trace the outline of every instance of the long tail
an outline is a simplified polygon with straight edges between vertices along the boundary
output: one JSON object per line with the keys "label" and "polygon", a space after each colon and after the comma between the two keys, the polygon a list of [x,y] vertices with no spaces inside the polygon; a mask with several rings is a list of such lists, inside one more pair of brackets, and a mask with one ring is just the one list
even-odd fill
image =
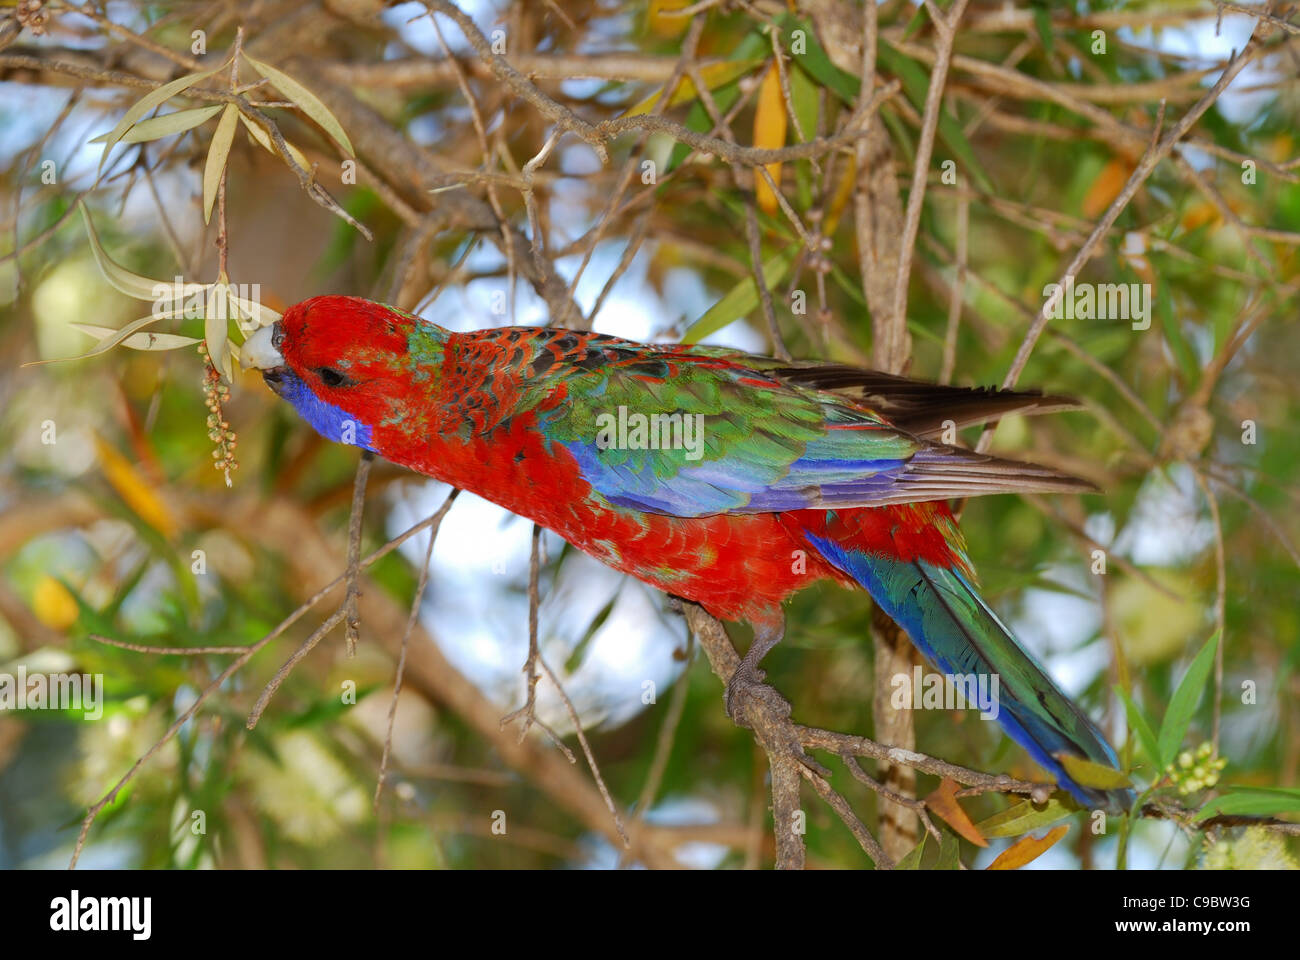
{"label": "long tail", "polygon": [[1117,757],[1098,728],[1055,684],[980,597],[967,576],[958,568],[918,557],[895,559],[878,550],[843,545],[841,537],[816,535],[805,530],[805,536],[826,560],[863,586],[906,633],[934,667],[945,674],[997,678],[996,719],[1007,732],[1082,805],[1119,812],[1133,804],[1132,790],[1104,790],[1080,785],[1070,778],[1056,755],[1066,752],[1106,766],[1118,767]]}

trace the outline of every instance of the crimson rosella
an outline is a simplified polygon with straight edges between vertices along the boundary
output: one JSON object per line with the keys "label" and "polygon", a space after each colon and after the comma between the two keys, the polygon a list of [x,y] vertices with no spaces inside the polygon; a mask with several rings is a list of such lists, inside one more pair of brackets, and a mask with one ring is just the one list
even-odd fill
{"label": "crimson rosella", "polygon": [[821,579],[866,590],[936,668],[948,674],[998,677],[997,721],[1084,805],[1116,809],[1132,801],[1129,791],[1091,788],[1071,779],[1059,758],[1063,753],[1113,767],[1117,758],[1099,730],[1022,648],[978,592],[961,534],[945,500],[1001,492],[1084,492],[1091,485],[1041,466],[1001,459],[936,442],[945,422],[959,428],[1014,412],[1046,412],[1075,404],[1039,394],[940,386],[840,365],[780,361],[716,347],[637,343],[605,335],[552,328],[509,327],[457,334],[386,305],[353,297],[323,296],[300,302],[245,343],[241,356],[324,437],[372,451],[388,460],[486,498],[554,531],[579,549],[672,595],[696,602],[717,618],[752,623],[755,638],[728,688],[728,710],[741,693],[769,692],[757,664],[784,634],[783,600]]}

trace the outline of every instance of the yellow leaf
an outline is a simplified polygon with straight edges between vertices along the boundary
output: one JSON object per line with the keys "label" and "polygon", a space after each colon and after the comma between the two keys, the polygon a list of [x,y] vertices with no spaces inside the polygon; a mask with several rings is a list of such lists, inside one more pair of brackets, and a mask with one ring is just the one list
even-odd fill
{"label": "yellow leaf", "polygon": [[103,475],[122,499],[142,521],[169,539],[176,533],[176,523],[169,509],[155,491],[128,460],[100,437],[95,436],[95,444]]}
{"label": "yellow leaf", "polygon": [[[761,149],[777,149],[785,144],[788,120],[777,67],[774,62],[764,76],[759,91],[754,123],[754,146]],[[778,210],[777,197],[762,175],[756,175],[756,196],[759,208],[771,216]],[[781,163],[773,163],[765,166],[773,181],[779,188],[781,171]]]}
{"label": "yellow leaf", "polygon": [[1031,835],[1026,835],[1006,849],[988,866],[987,870],[1010,870],[1019,868],[1035,860],[1056,843],[1069,829],[1069,824],[1063,824],[1054,828],[1040,838],[1036,838]]}
{"label": "yellow leaf", "polygon": [[1055,755],[1071,779],[1084,786],[1102,789],[1118,789],[1131,786],[1131,781],[1124,773],[1111,767],[1062,752]]}
{"label": "yellow leaf", "polygon": [[35,588],[32,601],[33,612],[41,623],[55,630],[64,631],[78,619],[79,611],[76,600],[63,584],[52,576],[47,574],[40,579]]}
{"label": "yellow leaf", "polygon": [[976,827],[985,837],[1008,837],[1019,836],[1072,815],[1081,808],[1064,793],[1049,798],[1045,804],[1036,805],[1028,798],[1014,802],[1011,806],[979,822]]}
{"label": "yellow leaf", "polygon": [[694,0],[650,0],[647,17],[647,25],[655,34],[665,37],[675,37],[681,35],[691,23],[691,16],[665,16],[663,12],[683,9]]}
{"label": "yellow leaf", "polygon": [[[714,90],[746,74],[763,61],[759,59],[747,59],[745,60],[715,62],[700,68],[699,73],[707,89]],[[667,106],[673,107],[696,99],[699,94],[691,78],[683,76],[677,86]],[[661,89],[626,111],[625,116],[636,116],[650,113],[663,95]]]}
{"label": "yellow leaf", "polygon": [[847,206],[856,188],[858,171],[855,159],[851,154],[845,157],[846,175],[839,177],[839,184],[829,206],[824,231],[824,236],[834,236],[839,220]]}
{"label": "yellow leaf", "polygon": [[944,777],[938,788],[925,798],[926,805],[963,837],[977,846],[987,847],[988,843],[960,805],[956,795],[957,785],[954,780]]}
{"label": "yellow leaf", "polygon": [[1119,194],[1134,170],[1134,165],[1127,158],[1113,157],[1101,171],[1090,186],[1082,202],[1081,210],[1085,217],[1096,217],[1106,210]]}
{"label": "yellow leaf", "polygon": [[1181,218],[1180,225],[1183,230],[1191,232],[1204,224],[1219,220],[1219,213],[1216,207],[1209,201],[1203,201],[1189,207]]}
{"label": "yellow leaf", "polygon": [[1293,154],[1293,138],[1291,132],[1283,131],[1276,135],[1268,145],[1268,159],[1275,163],[1287,163]]}
{"label": "yellow leaf", "polygon": [[[239,116],[251,137],[261,146],[274,155],[279,156],[278,152],[268,133],[241,112]],[[305,155],[296,147],[286,140],[285,145],[289,153],[296,163],[305,171],[311,171],[311,166]]]}

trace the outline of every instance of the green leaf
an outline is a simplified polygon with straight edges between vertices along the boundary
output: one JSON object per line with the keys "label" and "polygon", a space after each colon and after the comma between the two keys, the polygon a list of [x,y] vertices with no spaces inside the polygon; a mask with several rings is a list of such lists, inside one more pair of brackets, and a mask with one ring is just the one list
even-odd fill
{"label": "green leaf", "polygon": [[[861,82],[858,77],[841,69],[832,62],[806,23],[787,13],[779,19],[788,49],[790,42],[790,34],[796,29],[804,31],[807,48],[805,53],[793,57],[795,64],[850,106],[855,106],[860,93]],[[887,70],[901,79],[908,97],[919,110],[923,108],[929,89],[929,72],[882,39],[878,47],[878,59]],[[976,159],[974,152],[956,120],[947,110],[941,109],[938,124],[939,138],[955,156],[960,164],[984,190],[991,191],[994,187]]]}
{"label": "green leaf", "polygon": [[1199,381],[1201,366],[1196,353],[1186,338],[1173,297],[1173,284],[1160,282],[1157,286],[1156,301],[1156,309],[1163,332],[1171,352],[1177,361],[1186,383],[1190,384]]}
{"label": "green leaf", "polygon": [[1158,738],[1160,765],[1162,769],[1173,761],[1184,738],[1207,681],[1213,663],[1219,635],[1218,630],[1206,642],[1197,654],[1174,694],[1162,722]]}
{"label": "green leaf", "polygon": [[351,156],[355,156],[355,152],[341,124],[318,97],[302,84],[275,68],[244,53],[243,57],[251,66],[298,106],[321,127]]}
{"label": "green leaf", "polygon": [[917,3],[915,12],[904,28],[902,36],[904,40],[910,39],[929,18],[921,3]]}
{"label": "green leaf", "polygon": [[[221,110],[222,104],[212,106],[183,110],[143,120],[133,126],[121,137],[119,142],[127,143],[152,141],[191,129],[201,124]],[[92,143],[106,141],[109,134],[105,134],[88,141]]]}
{"label": "green leaf", "polygon": [[1211,799],[1197,813],[1195,819],[1199,821],[1217,815],[1270,816],[1283,813],[1300,812],[1300,790],[1279,788],[1261,788],[1230,786],[1231,793]]}
{"label": "green leaf", "polygon": [[217,72],[218,68],[209,71],[187,75],[163,85],[147,94],[129,108],[117,125],[107,134],[99,168],[101,172],[112,147],[121,140],[128,130],[148,112],[160,106],[172,97]]}
{"label": "green leaf", "polygon": [[793,62],[815,80],[833,93],[849,106],[855,105],[860,91],[861,82],[858,77],[841,69],[833,63],[816,38],[814,31],[803,21],[786,12],[779,20],[787,49],[791,49],[794,30],[802,30],[806,49],[804,53],[793,55]]}
{"label": "green leaf", "polygon": [[792,107],[806,141],[816,137],[818,109],[818,89],[805,72],[800,70],[792,70],[788,73]]}
{"label": "green leaf", "polygon": [[[278,157],[280,156],[268,133],[258,124],[240,112],[240,119],[254,140],[269,152]],[[294,160],[303,170],[310,171],[311,167],[305,155],[295,146],[286,139],[285,144],[290,154]]]}
{"label": "green leaf", "polygon": [[[870,312],[864,296],[860,280],[853,279],[838,265],[832,264],[832,277],[848,297],[862,310],[869,316]],[[942,343],[942,337],[935,338]]]}
{"label": "green leaf", "polygon": [[211,213],[232,144],[239,111],[235,104],[227,104],[214,132],[207,156],[203,178],[204,223],[210,222]]}
{"label": "green leaf", "polygon": [[923,832],[917,845],[902,858],[898,862],[894,868],[898,870],[916,870],[920,869],[922,855],[923,855],[928,834]]}
{"label": "green leaf", "polygon": [[1220,788],[1234,792],[1249,792],[1264,793],[1292,797],[1300,800],[1300,788],[1276,787],[1270,787],[1250,785],[1243,785],[1227,784]]}
{"label": "green leaf", "polygon": [[1131,786],[1131,781],[1124,773],[1109,766],[1097,763],[1066,753],[1059,753],[1055,755],[1071,779],[1083,786],[1101,789],[1119,789]]}
{"label": "green leaf", "polygon": [[[751,276],[741,281],[690,326],[681,340],[682,344],[694,344],[744,316],[757,307],[759,300],[756,280]],[[764,278],[769,287],[781,282],[792,265],[795,253],[792,249],[773,255],[763,266]]]}
{"label": "green leaf", "polygon": [[[929,73],[917,63],[897,50],[882,39],[879,44],[879,59],[886,69],[900,78],[908,97],[919,110],[923,110],[929,87]],[[939,138],[955,155],[961,167],[967,171],[983,190],[992,192],[993,188],[992,182],[984,172],[960,126],[948,111],[941,107],[939,112],[938,127]]]}
{"label": "green leaf", "polygon": [[942,838],[937,861],[934,870],[960,870],[960,844],[957,838],[944,829],[941,833]]}
{"label": "green leaf", "polygon": [[1049,57],[1054,53],[1054,36],[1051,13],[1045,6],[1034,6],[1033,11],[1034,22],[1044,49]]}
{"label": "green leaf", "polygon": [[1124,703],[1129,726],[1136,735],[1149,761],[1154,764],[1160,764],[1160,754],[1156,737],[1149,721],[1127,692],[1116,684],[1114,690]]}
{"label": "green leaf", "polygon": [[[144,351],[163,351],[175,349],[199,343],[201,339],[171,334],[162,334],[150,332],[144,332],[131,335],[120,341],[121,345],[133,349]],[[73,322],[70,325],[91,335],[102,338],[116,335],[120,332],[110,328],[87,323]]]}
{"label": "green leaf", "polygon": [[1080,808],[1071,800],[1061,800],[1053,797],[1040,807],[1027,799],[1016,802],[1006,809],[976,824],[977,829],[986,837],[1007,837],[1018,836],[1037,828],[1055,823],[1078,812]]}

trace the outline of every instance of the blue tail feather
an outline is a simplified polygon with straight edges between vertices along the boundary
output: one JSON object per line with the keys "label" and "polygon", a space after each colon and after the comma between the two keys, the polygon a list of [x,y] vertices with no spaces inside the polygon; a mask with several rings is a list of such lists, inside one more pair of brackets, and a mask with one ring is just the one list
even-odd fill
{"label": "blue tail feather", "polygon": [[1082,805],[1116,811],[1131,807],[1134,793],[1127,789],[1102,789],[1080,785],[1068,775],[1057,755],[1065,753],[1107,766],[1118,767],[1117,756],[1097,727],[1057,686],[981,598],[967,578],[955,569],[941,567],[923,560],[907,561],[845,548],[831,539],[807,536],[825,559],[861,584],[888,615],[898,623],[929,662],[944,674],[998,677],[997,722]]}

